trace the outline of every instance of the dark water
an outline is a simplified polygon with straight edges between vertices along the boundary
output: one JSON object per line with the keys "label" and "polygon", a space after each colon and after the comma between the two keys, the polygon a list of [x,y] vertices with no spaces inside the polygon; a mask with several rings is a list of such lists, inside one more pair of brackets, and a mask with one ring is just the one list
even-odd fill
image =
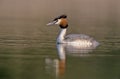
{"label": "dark water", "polygon": [[[90,0],[72,0],[70,1],[66,0],[66,2],[53,0],[52,2],[46,0],[42,1],[36,0],[25,1],[21,0],[1,0],[0,3],[0,79],[120,79],[120,23],[120,13],[119,6],[120,8],[119,1],[115,0],[116,1],[108,0],[102,0],[98,1],[94,0],[88,1]],[[61,53],[62,46],[56,46],[56,37],[58,33],[59,29],[57,26],[49,27],[45,25],[55,17],[64,13],[68,15],[69,24],[68,33],[83,33],[92,36],[101,43],[99,46],[93,49],[87,50],[78,50],[72,49],[70,51],[68,46],[68,50],[63,50]]]}

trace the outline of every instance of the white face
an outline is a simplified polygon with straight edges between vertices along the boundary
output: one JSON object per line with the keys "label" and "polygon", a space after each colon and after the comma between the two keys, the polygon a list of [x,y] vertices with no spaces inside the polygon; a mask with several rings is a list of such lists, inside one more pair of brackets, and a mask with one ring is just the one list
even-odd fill
{"label": "white face", "polygon": [[59,20],[53,21],[47,24],[48,26],[51,25],[55,24],[59,25],[61,23],[61,19],[57,19]]}
{"label": "white face", "polygon": [[58,19],[58,20],[55,24],[59,25],[61,23],[61,19]]}

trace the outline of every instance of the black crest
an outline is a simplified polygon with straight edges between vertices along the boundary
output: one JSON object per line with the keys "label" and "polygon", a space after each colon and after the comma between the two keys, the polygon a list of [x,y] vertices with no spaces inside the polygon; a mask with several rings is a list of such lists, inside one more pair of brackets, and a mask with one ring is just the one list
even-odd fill
{"label": "black crest", "polygon": [[54,19],[54,21],[62,18],[67,18],[67,15],[63,14],[64,15],[59,16]]}

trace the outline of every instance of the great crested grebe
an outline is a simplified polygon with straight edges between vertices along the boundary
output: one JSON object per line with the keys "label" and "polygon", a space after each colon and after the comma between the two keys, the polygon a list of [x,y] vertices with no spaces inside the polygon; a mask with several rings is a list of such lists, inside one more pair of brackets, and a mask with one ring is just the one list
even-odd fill
{"label": "great crested grebe", "polygon": [[59,34],[57,38],[57,43],[60,44],[73,44],[81,46],[88,46],[88,47],[92,46],[96,45],[95,46],[99,45],[99,43],[91,37],[87,35],[83,34],[70,34],[66,36],[66,33],[68,25],[67,19],[67,15],[63,14],[63,15],[57,17],[51,22],[46,25],[51,25],[55,24],[60,26],[61,29]]}

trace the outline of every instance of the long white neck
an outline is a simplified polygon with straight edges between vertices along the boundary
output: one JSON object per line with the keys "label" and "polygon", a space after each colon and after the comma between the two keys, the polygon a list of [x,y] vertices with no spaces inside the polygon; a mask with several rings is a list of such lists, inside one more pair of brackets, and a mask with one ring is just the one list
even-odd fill
{"label": "long white neck", "polygon": [[57,43],[64,43],[64,38],[66,34],[67,29],[65,27],[63,30],[62,28],[57,38]]}

